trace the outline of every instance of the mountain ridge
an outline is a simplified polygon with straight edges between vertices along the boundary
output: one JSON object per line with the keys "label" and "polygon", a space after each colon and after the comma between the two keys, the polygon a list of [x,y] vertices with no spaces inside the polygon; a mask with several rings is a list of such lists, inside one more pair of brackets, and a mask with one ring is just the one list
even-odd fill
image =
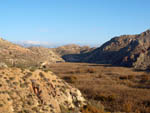
{"label": "mountain ridge", "polygon": [[[140,33],[142,34],[132,35],[123,35],[116,37],[113,38],[91,52],[89,54],[87,57],[85,57],[83,61],[86,62],[107,64],[118,65],[123,66],[132,67],[132,66],[138,69],[142,69],[143,70],[148,69],[148,68],[150,64],[144,61],[144,60],[148,60],[149,62],[149,56],[150,40],[150,30],[147,30],[147,31]],[[143,61],[141,61],[142,59]],[[142,65],[143,63],[143,67]],[[145,55],[142,55],[143,54]]]}

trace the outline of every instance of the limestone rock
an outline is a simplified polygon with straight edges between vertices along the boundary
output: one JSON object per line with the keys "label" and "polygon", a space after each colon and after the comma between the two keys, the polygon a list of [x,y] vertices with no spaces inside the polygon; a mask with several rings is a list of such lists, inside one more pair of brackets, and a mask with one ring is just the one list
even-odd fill
{"label": "limestone rock", "polygon": [[1,62],[0,63],[0,68],[8,68],[8,67],[5,63]]}
{"label": "limestone rock", "polygon": [[61,113],[61,108],[63,107],[66,109],[76,109],[86,104],[86,102],[80,91],[78,89],[74,88],[59,78],[51,72],[44,72],[40,70],[37,70],[31,73],[29,70],[23,70],[16,68],[10,69],[12,68],[5,68],[1,70],[0,71],[0,111],[3,113],[19,113],[23,112],[36,113],[38,112],[43,113]]}

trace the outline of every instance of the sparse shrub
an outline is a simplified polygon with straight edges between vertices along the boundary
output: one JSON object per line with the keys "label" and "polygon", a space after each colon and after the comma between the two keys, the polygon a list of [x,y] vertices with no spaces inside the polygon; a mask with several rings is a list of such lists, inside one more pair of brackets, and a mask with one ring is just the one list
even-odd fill
{"label": "sparse shrub", "polygon": [[33,72],[38,68],[34,67],[31,67],[30,70],[32,72]]}
{"label": "sparse shrub", "polygon": [[106,101],[107,100],[107,96],[104,94],[97,94],[94,99],[97,100]]}
{"label": "sparse shrub", "polygon": [[97,95],[96,95],[94,99],[97,100],[106,101],[110,101],[108,102],[112,101],[115,101],[116,99],[116,95],[114,94],[110,95],[106,95],[102,93]]}
{"label": "sparse shrub", "polygon": [[6,81],[9,85],[10,81],[10,80],[6,80]]}
{"label": "sparse shrub", "polygon": [[25,70],[25,68],[20,68],[22,72],[22,74]]}
{"label": "sparse shrub", "polygon": [[123,104],[123,110],[128,113],[130,112],[134,112],[132,110],[133,106],[133,102],[128,100],[129,101],[125,101]]}
{"label": "sparse shrub", "polygon": [[132,75],[128,75],[128,79],[131,80],[135,77]]}
{"label": "sparse shrub", "polygon": [[0,104],[0,107],[3,107],[3,104]]}
{"label": "sparse shrub", "polygon": [[30,113],[32,112],[26,109],[22,111],[25,113]]}
{"label": "sparse shrub", "polygon": [[47,68],[42,68],[42,71],[47,72],[51,70]]}
{"label": "sparse shrub", "polygon": [[73,74],[84,73],[84,70],[82,69],[78,69],[76,70],[72,70],[66,73],[70,74]]}
{"label": "sparse shrub", "polygon": [[127,80],[128,78],[128,76],[120,76],[119,79],[122,80]]}
{"label": "sparse shrub", "polygon": [[107,100],[110,101],[115,101],[117,97],[115,94],[112,94],[108,96]]}
{"label": "sparse shrub", "polygon": [[29,105],[33,105],[35,103],[32,101],[27,101],[28,106]]}
{"label": "sparse shrub", "polygon": [[87,71],[85,69],[80,68],[74,72],[78,73],[85,73]]}
{"label": "sparse shrub", "polygon": [[94,106],[90,105],[85,105],[87,106],[83,106],[80,111],[83,113],[105,113],[104,110],[102,110]]}
{"label": "sparse shrub", "polygon": [[14,80],[16,78],[14,77],[10,77],[9,80]]}
{"label": "sparse shrub", "polygon": [[100,78],[102,78],[102,76],[103,75],[99,74],[95,77]]}
{"label": "sparse shrub", "polygon": [[20,84],[21,89],[22,88],[24,88],[28,87],[28,83],[24,83]]}
{"label": "sparse shrub", "polygon": [[95,72],[94,68],[89,68],[85,71],[89,73],[94,73]]}
{"label": "sparse shrub", "polygon": [[141,113],[139,109],[137,109],[136,108],[135,113]]}
{"label": "sparse shrub", "polygon": [[80,73],[95,73],[95,72],[94,68],[88,68],[86,69],[82,68],[84,69],[80,68],[78,69],[76,69],[78,70],[67,72],[71,74]]}
{"label": "sparse shrub", "polygon": [[13,82],[13,84],[17,86],[19,83],[17,82]]}
{"label": "sparse shrub", "polygon": [[57,80],[53,80],[51,81],[55,83],[56,81]]}
{"label": "sparse shrub", "polygon": [[149,107],[145,107],[144,110],[145,113],[150,113],[150,107],[148,106]]}
{"label": "sparse shrub", "polygon": [[36,112],[40,111],[39,110],[39,108],[37,107],[33,107],[32,110]]}
{"label": "sparse shrub", "polygon": [[120,76],[119,79],[122,80],[131,80],[135,77],[132,75],[127,75],[125,76]]}
{"label": "sparse shrub", "polygon": [[63,77],[64,80],[70,83],[74,83],[77,79],[77,77],[75,76],[67,76]]}
{"label": "sparse shrub", "polygon": [[16,64],[16,65],[12,67],[16,67],[21,69],[22,70],[23,70],[27,67],[23,64],[18,64],[20,63]]}
{"label": "sparse shrub", "polygon": [[146,82],[150,80],[150,76],[148,75],[141,75],[141,82]]}
{"label": "sparse shrub", "polygon": [[70,112],[67,108],[62,105],[60,105],[61,113],[69,113]]}
{"label": "sparse shrub", "polygon": [[50,71],[47,69],[42,70],[45,72],[46,72]]}
{"label": "sparse shrub", "polygon": [[32,74],[33,73],[29,72],[23,77],[26,79],[32,76]]}
{"label": "sparse shrub", "polygon": [[79,73],[79,71],[68,71],[70,72],[66,72],[70,74]]}

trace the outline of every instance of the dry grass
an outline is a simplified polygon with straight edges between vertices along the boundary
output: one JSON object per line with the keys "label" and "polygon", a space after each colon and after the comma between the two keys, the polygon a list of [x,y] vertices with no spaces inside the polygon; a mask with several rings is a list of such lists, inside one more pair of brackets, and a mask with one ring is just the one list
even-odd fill
{"label": "dry grass", "polygon": [[82,107],[80,111],[83,113],[107,113],[105,112],[104,111],[104,110],[98,108],[92,105],[89,105]]}
{"label": "dry grass", "polygon": [[77,77],[75,76],[64,76],[63,79],[67,82],[71,83],[75,83],[77,79]]}
{"label": "dry grass", "polygon": [[150,83],[150,74],[146,72],[137,72],[135,71],[131,68],[119,67],[115,67],[107,65],[90,64],[84,63],[56,63],[58,64],[53,64],[50,66],[50,70],[57,74],[60,77],[64,79],[69,83],[70,83],[76,87],[81,90],[81,91],[84,95],[89,101],[93,100],[94,101],[100,102],[104,105],[106,110],[112,112],[119,112],[117,111],[123,112],[127,112],[146,113],[150,113]]}

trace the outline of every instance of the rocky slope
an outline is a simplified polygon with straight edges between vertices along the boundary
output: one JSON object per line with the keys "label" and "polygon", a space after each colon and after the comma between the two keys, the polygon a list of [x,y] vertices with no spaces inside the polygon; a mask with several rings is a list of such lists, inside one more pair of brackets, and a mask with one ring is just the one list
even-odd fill
{"label": "rocky slope", "polygon": [[124,35],[119,37],[115,37],[113,38],[109,41],[105,43],[100,47],[89,53],[88,54],[84,59],[83,61],[88,62],[98,63],[109,64],[127,66],[133,66],[137,69],[143,69],[141,70],[149,69],[150,65],[150,30],[148,30],[140,34],[136,35]]}
{"label": "rocky slope", "polygon": [[85,104],[85,100],[78,89],[72,87],[52,73],[53,72],[44,72],[40,70],[35,70],[37,71],[32,72],[28,70],[22,70],[18,68],[7,68],[3,69],[0,69],[0,112],[3,113],[60,113],[62,110],[67,109],[76,109],[75,113],[78,113],[78,108],[84,105]]}
{"label": "rocky slope", "polygon": [[7,64],[7,65],[14,66],[26,66],[37,65],[41,63],[42,62],[51,62],[64,61],[64,60],[54,53],[52,50],[40,47],[34,48],[25,48],[20,46],[7,41],[2,39],[1,37],[0,39],[0,62],[3,62]]}
{"label": "rocky slope", "polygon": [[39,57],[42,63],[43,61],[53,63],[60,62],[64,62],[64,60],[58,55],[56,54],[58,53],[53,52],[51,49],[42,47],[30,47],[29,49],[33,52],[39,55]]}
{"label": "rocky slope", "polygon": [[61,56],[65,61],[70,62],[78,62],[82,61],[82,57],[83,58],[85,53],[89,52],[95,49],[96,48],[91,48],[88,46],[81,46],[74,44],[68,44],[70,45],[61,46],[57,48],[53,48],[52,50],[57,54]]}

